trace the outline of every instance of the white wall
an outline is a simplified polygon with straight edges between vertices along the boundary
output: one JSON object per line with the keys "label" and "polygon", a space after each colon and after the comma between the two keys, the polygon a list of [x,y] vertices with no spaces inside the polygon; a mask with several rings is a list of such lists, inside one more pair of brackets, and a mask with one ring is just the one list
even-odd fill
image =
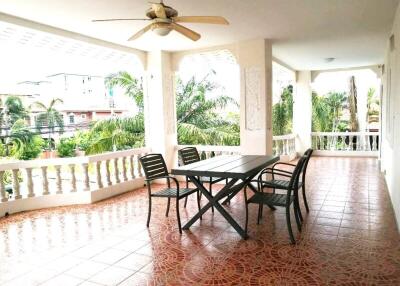
{"label": "white wall", "polygon": [[383,114],[382,129],[382,153],[381,168],[385,175],[394,210],[395,212],[398,226],[400,229],[400,93],[400,61],[396,60],[400,58],[400,6],[397,10],[392,32],[395,40],[395,48],[391,50],[389,39],[385,59],[385,66],[382,80],[383,86],[382,110]]}

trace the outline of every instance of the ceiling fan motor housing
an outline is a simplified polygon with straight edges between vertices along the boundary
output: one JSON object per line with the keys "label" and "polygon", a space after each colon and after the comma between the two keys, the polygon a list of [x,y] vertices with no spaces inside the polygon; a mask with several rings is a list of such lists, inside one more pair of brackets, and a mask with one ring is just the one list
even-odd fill
{"label": "ceiling fan motor housing", "polygon": [[[173,8],[169,6],[164,5],[164,7],[167,18],[177,17],[178,16],[178,12]],[[146,12],[146,16],[150,18],[150,19],[154,19],[157,18],[157,17],[154,10],[151,8],[149,8]]]}

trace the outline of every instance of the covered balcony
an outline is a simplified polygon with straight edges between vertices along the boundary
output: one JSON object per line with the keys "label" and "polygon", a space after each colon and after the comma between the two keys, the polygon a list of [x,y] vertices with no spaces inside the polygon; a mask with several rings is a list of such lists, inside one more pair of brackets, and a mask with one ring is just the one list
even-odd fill
{"label": "covered balcony", "polygon": [[[21,3],[6,1],[0,5],[0,41],[36,43],[36,35],[48,35],[47,44],[54,49],[73,46],[71,40],[80,44],[71,53],[81,46],[83,56],[97,52],[106,60],[121,57],[139,68],[143,85],[144,143],[141,148],[114,148],[112,152],[70,157],[5,162],[0,164],[0,285],[359,285],[400,285],[400,244],[398,228],[400,219],[399,160],[399,130],[398,70],[394,62],[398,51],[395,39],[399,36],[400,11],[397,1],[344,1],[328,2],[302,1],[209,1],[198,2],[172,1],[166,4],[180,10],[182,14],[220,15],[228,19],[230,26],[187,24],[202,35],[195,43],[174,32],[162,37],[149,31],[133,42],[125,41],[143,26],[140,22],[92,23],[93,18],[140,18],[149,5],[138,1],[118,1],[112,4],[95,1],[79,2],[25,1]],[[205,192],[198,202],[194,195],[189,196],[187,202],[170,206],[170,198],[152,198],[151,222],[147,228],[149,205],[148,186],[153,193],[172,186],[161,179],[149,184],[149,174],[140,158],[149,154],[162,154],[169,172],[183,167],[177,151],[195,146],[202,162],[215,162],[215,158],[244,158],[248,156],[268,156],[274,162],[300,164],[306,151],[312,148],[314,152],[299,182],[304,184],[305,193],[293,194],[294,213],[287,215],[285,208],[247,204],[252,195],[250,177],[248,183],[233,182],[231,187],[240,186],[228,203],[219,205]],[[177,101],[177,78],[203,72],[202,66],[220,68],[218,61],[228,63],[219,79],[228,83],[230,90],[238,94],[238,143],[228,145],[187,144],[180,141]],[[379,103],[374,128],[369,127],[367,97],[358,96],[358,113],[348,106],[331,112],[324,122],[334,128],[315,128],[315,90],[329,84],[340,85],[340,75],[356,77],[359,95],[363,94],[364,88],[373,85]],[[282,103],[282,89],[291,87],[290,123],[278,125],[285,120],[275,116],[275,106]],[[200,208],[204,208],[201,218],[179,233],[176,214],[179,209],[182,225],[197,216]],[[225,191],[231,177],[227,176],[213,186],[214,197]],[[359,120],[358,128],[351,129],[337,127],[344,121],[351,125],[356,116]],[[293,225],[294,244],[289,238],[287,225],[288,215]],[[358,71],[368,71],[364,86],[356,75]],[[176,175],[180,188],[185,190],[186,176]],[[244,236],[225,213],[247,232]],[[264,192],[262,184],[252,185],[256,192]],[[357,100],[357,92],[350,86],[349,95]],[[193,179],[188,187],[199,188]],[[68,109],[67,116],[76,116],[72,109]],[[287,166],[282,171],[293,171],[289,177],[296,173]],[[204,210],[210,203],[215,209]],[[270,187],[266,193],[276,194]]]}

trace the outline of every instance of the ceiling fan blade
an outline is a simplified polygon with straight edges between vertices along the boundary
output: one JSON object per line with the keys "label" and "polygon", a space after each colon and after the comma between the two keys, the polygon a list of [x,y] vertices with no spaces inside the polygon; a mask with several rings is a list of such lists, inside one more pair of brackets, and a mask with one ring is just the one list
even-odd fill
{"label": "ceiling fan blade", "polygon": [[175,23],[171,23],[170,26],[173,29],[178,32],[194,41],[196,41],[201,38],[201,35],[185,27]]}
{"label": "ceiling fan blade", "polygon": [[224,17],[218,16],[179,16],[177,17],[173,17],[174,22],[189,23],[201,23],[212,24],[229,25],[229,23]]}
{"label": "ceiling fan blade", "polygon": [[138,38],[148,31],[152,28],[153,23],[149,25],[148,25],[142,29],[140,30],[128,39],[128,41],[132,41]]}
{"label": "ceiling fan blade", "polygon": [[144,18],[117,18],[113,19],[96,19],[91,21],[94,22],[99,22],[116,21],[145,21],[150,20],[152,19]]}
{"label": "ceiling fan blade", "polygon": [[161,3],[153,3],[152,6],[152,10],[153,8],[154,12],[158,18],[166,19],[167,18],[165,9],[163,4]]}

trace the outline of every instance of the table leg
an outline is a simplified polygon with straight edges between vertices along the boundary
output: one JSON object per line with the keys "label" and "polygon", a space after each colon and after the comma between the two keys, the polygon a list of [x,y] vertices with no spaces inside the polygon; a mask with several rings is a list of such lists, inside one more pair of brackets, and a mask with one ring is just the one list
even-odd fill
{"label": "table leg", "polygon": [[238,180],[233,178],[221,191],[217,193],[217,195],[213,197],[207,190],[200,181],[193,177],[192,181],[196,186],[204,195],[210,202],[204,206],[195,216],[186,223],[183,229],[189,229],[192,224],[199,219],[201,215],[205,213],[208,209],[214,206],[235,230],[245,239],[248,237],[244,230],[241,227],[232,217],[221,205],[218,201],[228,193],[230,189]]}

